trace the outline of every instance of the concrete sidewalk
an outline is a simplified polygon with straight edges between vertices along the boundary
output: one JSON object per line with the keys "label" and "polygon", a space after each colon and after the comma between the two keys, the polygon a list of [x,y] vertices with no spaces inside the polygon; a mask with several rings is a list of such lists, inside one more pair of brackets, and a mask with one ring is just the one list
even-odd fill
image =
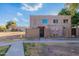
{"label": "concrete sidewalk", "polygon": [[39,41],[24,41],[24,43],[79,43],[79,41],[67,41],[61,40],[63,41],[55,40],[49,40],[51,41],[47,40],[45,41],[43,40]]}
{"label": "concrete sidewalk", "polygon": [[63,37],[61,41],[61,38],[57,38],[49,39],[45,39],[41,38],[43,39],[38,40],[40,39],[34,40],[24,40],[24,43],[50,43],[48,42],[53,43],[57,42],[60,43],[79,43],[79,38],[77,38],[76,41],[74,37],[72,41],[72,39],[68,40],[63,40]]}
{"label": "concrete sidewalk", "polygon": [[23,42],[19,41],[15,42],[11,45],[11,46],[9,50],[7,52],[5,56],[24,56],[24,53]]}

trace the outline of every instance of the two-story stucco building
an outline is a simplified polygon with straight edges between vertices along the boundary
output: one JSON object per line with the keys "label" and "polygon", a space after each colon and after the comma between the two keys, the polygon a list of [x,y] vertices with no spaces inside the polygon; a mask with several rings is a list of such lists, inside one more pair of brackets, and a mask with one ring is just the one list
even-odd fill
{"label": "two-story stucco building", "polygon": [[33,36],[36,37],[34,36],[39,37],[71,37],[71,16],[57,15],[32,15],[34,16],[30,16],[30,28],[26,30],[27,34],[26,36],[28,37],[32,36],[31,37]]}

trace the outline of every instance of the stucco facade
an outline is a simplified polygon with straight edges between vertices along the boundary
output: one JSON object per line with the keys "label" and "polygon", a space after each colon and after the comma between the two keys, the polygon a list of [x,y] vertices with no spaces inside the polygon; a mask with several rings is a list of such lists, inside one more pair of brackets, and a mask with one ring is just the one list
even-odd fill
{"label": "stucco facade", "polygon": [[[36,15],[34,16],[30,16],[30,28],[37,28],[40,29],[36,31],[33,33],[37,33],[38,31],[38,35],[40,38],[40,32],[44,32],[44,37],[71,37],[71,16],[55,15]],[[43,28],[43,31],[41,31],[40,28]]]}
{"label": "stucco facade", "polygon": [[39,38],[39,29],[37,28],[29,28],[27,29],[26,30],[26,37],[29,38]]}
{"label": "stucco facade", "polygon": [[76,36],[79,37],[79,25],[76,29]]}

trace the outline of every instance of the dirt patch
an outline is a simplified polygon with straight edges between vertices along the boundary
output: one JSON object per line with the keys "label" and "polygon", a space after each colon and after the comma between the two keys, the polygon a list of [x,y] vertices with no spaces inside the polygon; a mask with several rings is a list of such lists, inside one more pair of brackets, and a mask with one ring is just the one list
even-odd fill
{"label": "dirt patch", "polygon": [[[54,44],[50,45],[46,44],[40,44],[42,43],[38,44],[36,42],[35,46],[33,43],[34,46],[29,45],[27,48],[27,46],[25,47],[27,50],[30,56],[79,56],[79,44],[76,45],[72,44],[74,45],[70,44],[66,43],[68,44]],[[27,55],[28,55],[26,51],[25,51]],[[31,44],[32,44],[32,43],[31,42]],[[25,43],[25,45],[26,45],[26,44]]]}
{"label": "dirt patch", "polygon": [[25,32],[0,32],[0,41],[6,39],[19,39],[24,37],[25,36]]}

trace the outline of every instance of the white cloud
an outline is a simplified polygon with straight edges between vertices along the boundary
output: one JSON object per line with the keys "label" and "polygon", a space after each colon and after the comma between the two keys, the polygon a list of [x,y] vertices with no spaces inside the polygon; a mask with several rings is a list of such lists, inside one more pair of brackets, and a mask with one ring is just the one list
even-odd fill
{"label": "white cloud", "polygon": [[20,8],[23,10],[30,11],[36,11],[43,7],[43,4],[41,3],[39,3],[33,6],[29,5],[25,3],[21,4],[24,5]]}
{"label": "white cloud", "polygon": [[22,16],[23,14],[19,12],[17,12],[17,16]]}
{"label": "white cloud", "polygon": [[13,21],[20,22],[26,22],[26,20],[22,18],[15,18],[17,17],[13,18]]}
{"label": "white cloud", "polygon": [[12,19],[14,20],[13,21],[19,22],[17,21],[19,21],[16,17]]}

